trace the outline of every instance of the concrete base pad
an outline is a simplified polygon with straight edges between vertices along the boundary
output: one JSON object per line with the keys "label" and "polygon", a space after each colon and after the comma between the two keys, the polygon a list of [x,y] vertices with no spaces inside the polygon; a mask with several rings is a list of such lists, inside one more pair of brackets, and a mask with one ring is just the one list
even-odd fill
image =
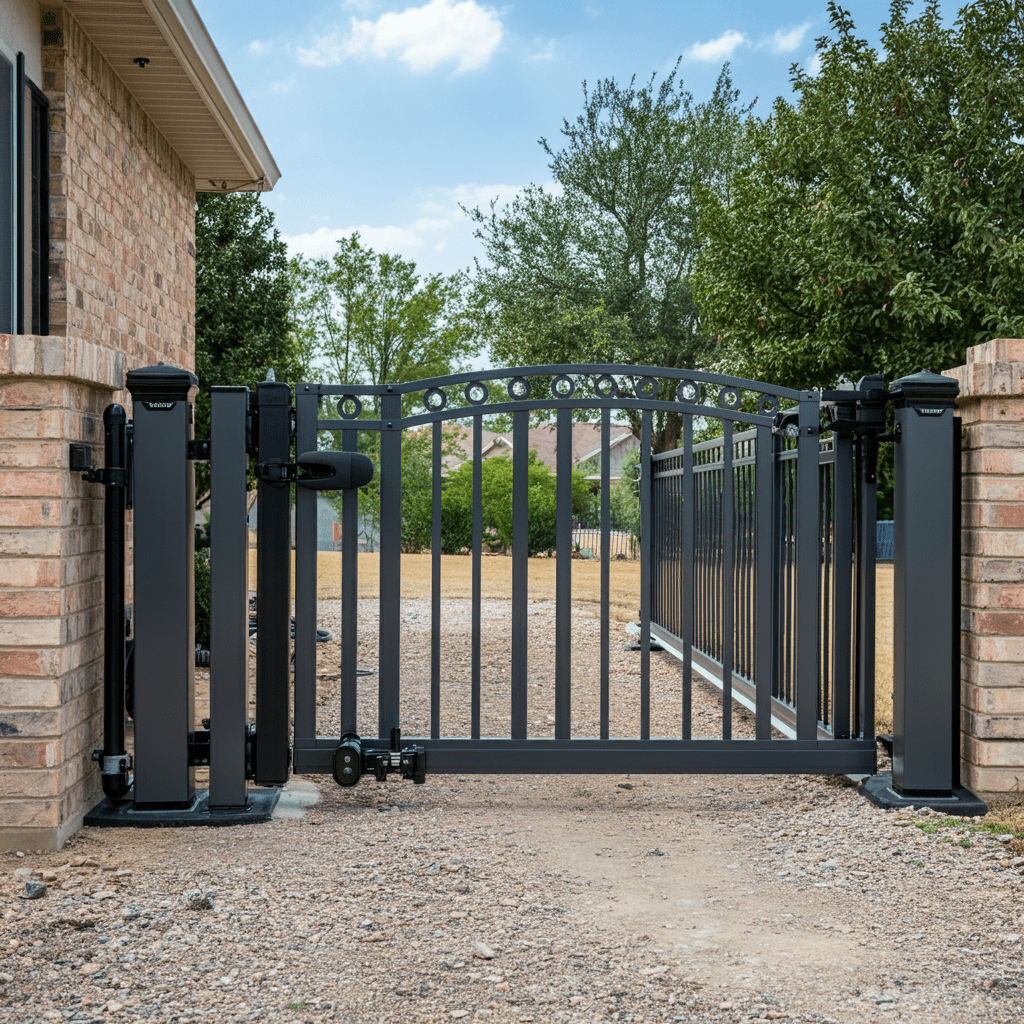
{"label": "concrete base pad", "polygon": [[197,790],[191,806],[182,808],[136,809],[131,800],[115,801],[105,798],[84,817],[84,825],[95,827],[175,827],[224,826],[262,823],[270,820],[281,793],[281,789],[248,788],[247,793],[247,807],[210,809],[208,790]]}
{"label": "concrete base pad", "polygon": [[965,817],[987,814],[988,808],[984,802],[967,789],[956,788],[950,797],[932,796],[904,796],[893,789],[891,772],[870,776],[859,786],[859,791],[870,803],[883,808],[920,809],[926,808],[952,816]]}

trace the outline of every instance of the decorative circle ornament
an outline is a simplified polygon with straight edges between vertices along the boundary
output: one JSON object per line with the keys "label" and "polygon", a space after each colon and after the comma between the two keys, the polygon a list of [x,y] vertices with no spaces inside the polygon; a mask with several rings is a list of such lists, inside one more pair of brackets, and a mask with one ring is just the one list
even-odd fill
{"label": "decorative circle ornament", "polygon": [[688,404],[694,405],[698,405],[702,403],[703,393],[701,384],[699,382],[687,380],[681,380],[676,387],[676,397],[678,401]]}
{"label": "decorative circle ornament", "polygon": [[339,416],[343,419],[349,420],[358,418],[362,410],[362,403],[360,399],[353,395],[344,395],[338,401],[336,407]]}
{"label": "decorative circle ornament", "polygon": [[763,416],[774,416],[779,410],[779,401],[776,396],[764,395],[759,398],[757,406],[758,413]]}
{"label": "decorative circle ornament", "polygon": [[551,385],[552,394],[557,398],[566,399],[572,397],[576,389],[576,383],[573,378],[566,374],[559,374],[553,378]]}
{"label": "decorative circle ornament", "polygon": [[476,406],[481,405],[487,400],[489,392],[487,386],[481,382],[472,382],[466,385],[464,392],[466,400],[471,404]]}
{"label": "decorative circle ornament", "polygon": [[433,387],[424,392],[423,403],[427,410],[433,412],[439,412],[445,408],[448,400],[447,395],[443,389],[437,387]]}
{"label": "decorative circle ornament", "polygon": [[531,389],[529,381],[522,376],[518,376],[509,381],[507,388],[508,394],[512,400],[521,401],[529,398]]}
{"label": "decorative circle ornament", "polygon": [[608,374],[603,374],[596,378],[593,385],[595,393],[602,398],[609,398],[613,399],[618,397],[619,391],[618,384],[614,378]]}
{"label": "decorative circle ornament", "polygon": [[635,384],[635,393],[637,398],[644,399],[651,399],[656,398],[659,389],[659,385],[656,378],[649,376],[644,376]]}
{"label": "decorative circle ornament", "polygon": [[739,388],[728,386],[724,386],[719,390],[718,399],[718,407],[735,410],[740,408],[742,400],[742,394]]}

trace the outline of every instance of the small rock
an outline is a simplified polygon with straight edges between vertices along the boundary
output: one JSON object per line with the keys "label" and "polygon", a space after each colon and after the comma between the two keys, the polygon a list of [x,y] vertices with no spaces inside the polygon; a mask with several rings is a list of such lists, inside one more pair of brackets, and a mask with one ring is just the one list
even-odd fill
{"label": "small rock", "polygon": [[13,976],[8,973],[0,973],[0,984],[9,984],[13,982]]}
{"label": "small rock", "polygon": [[492,949],[483,942],[478,941],[474,943],[474,955],[479,958],[487,960],[494,959],[496,955]]}
{"label": "small rock", "polygon": [[1014,837],[1012,833],[1008,833],[1004,834],[997,834],[993,836],[996,841],[1002,843],[1009,843]]}
{"label": "small rock", "polygon": [[79,968],[79,973],[85,975],[95,975],[99,973],[103,970],[103,965],[96,963],[86,963]]}
{"label": "small rock", "polygon": [[644,968],[640,970],[640,975],[651,977],[660,975],[666,973],[669,969],[668,965],[660,965],[652,968]]}
{"label": "small rock", "polygon": [[32,869],[28,868],[16,868],[13,873],[16,877],[25,880],[31,879],[34,873]]}
{"label": "small rock", "polygon": [[[118,894],[113,890],[99,890],[93,893],[92,898],[95,900],[104,900],[113,898]],[[191,908],[194,909],[208,909],[206,908],[197,908]],[[206,903],[210,903],[208,899]],[[211,903],[209,907],[213,907]]]}
{"label": "small rock", "polygon": [[634,788],[632,783],[618,783],[617,788],[625,790],[631,790]]}
{"label": "small rock", "polygon": [[494,986],[496,991],[509,991],[510,987],[509,983],[507,981],[503,981],[498,983]]}
{"label": "small rock", "polygon": [[25,893],[20,894],[20,898],[28,900],[41,898],[47,895],[48,889],[46,884],[42,882],[26,881],[25,886]]}
{"label": "small rock", "polygon": [[463,1018],[469,1015],[469,1011],[462,1009],[450,1011],[450,1016],[455,1019]]}
{"label": "small rock", "polygon": [[734,1008],[734,1004],[731,1002],[723,1002],[719,1004],[719,1010],[730,1010]]}
{"label": "small rock", "polygon": [[583,1001],[584,997],[578,995],[570,997],[570,1005],[577,1005]]}
{"label": "small rock", "polygon": [[[207,896],[201,895],[191,897],[186,904],[186,909],[194,911],[206,911],[215,909],[212,900]],[[99,898],[106,898],[105,896],[101,897],[99,893],[95,895]]]}

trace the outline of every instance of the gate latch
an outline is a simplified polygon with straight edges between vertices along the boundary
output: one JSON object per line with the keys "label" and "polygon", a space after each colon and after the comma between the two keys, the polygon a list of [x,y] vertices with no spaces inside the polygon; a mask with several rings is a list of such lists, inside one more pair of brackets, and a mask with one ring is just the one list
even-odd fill
{"label": "gate latch", "polygon": [[372,461],[366,456],[358,452],[314,451],[300,454],[295,463],[287,463],[280,459],[272,459],[258,465],[255,470],[259,479],[275,485],[287,485],[293,482],[308,489],[317,490],[349,490],[364,486],[372,480],[374,469]]}
{"label": "gate latch", "polygon": [[364,749],[360,738],[354,734],[347,734],[335,751],[333,762],[333,775],[338,784],[346,787],[356,785],[362,774],[372,772],[378,782],[385,782],[389,774],[399,773],[403,779],[419,784],[425,783],[426,763],[426,753],[423,747],[417,746],[401,747],[401,729],[393,728],[390,732],[390,750]]}

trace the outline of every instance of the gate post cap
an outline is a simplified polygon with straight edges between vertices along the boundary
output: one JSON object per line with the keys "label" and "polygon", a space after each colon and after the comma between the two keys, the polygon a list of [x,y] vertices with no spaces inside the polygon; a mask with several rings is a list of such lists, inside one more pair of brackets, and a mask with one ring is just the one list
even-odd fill
{"label": "gate post cap", "polygon": [[902,377],[892,382],[889,389],[891,398],[898,402],[915,402],[920,401],[953,403],[960,390],[959,382],[954,378],[931,372],[927,370],[922,370],[916,373]]}
{"label": "gate post cap", "polygon": [[191,388],[198,386],[198,378],[191,372],[181,368],[163,364],[129,370],[126,379],[126,387],[135,400],[151,398],[172,401],[186,401]]}

